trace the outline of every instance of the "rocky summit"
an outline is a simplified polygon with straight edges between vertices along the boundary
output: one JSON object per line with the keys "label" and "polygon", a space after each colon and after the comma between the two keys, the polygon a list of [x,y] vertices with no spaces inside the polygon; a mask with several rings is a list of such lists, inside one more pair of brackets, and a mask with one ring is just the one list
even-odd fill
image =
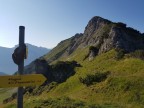
{"label": "rocky summit", "polygon": [[[45,56],[46,59],[49,63],[61,57],[65,57],[70,55],[71,54],[78,48],[82,48],[90,46],[96,47],[95,48],[98,50],[95,52],[91,51],[94,53],[101,54],[110,50],[114,48],[119,49],[123,49],[126,53],[132,52],[139,49],[144,49],[144,34],[143,34],[136,30],[130,27],[127,27],[126,24],[119,22],[118,23],[112,22],[106,19],[96,16],[90,20],[85,28],[84,33],[77,34],[74,36],[70,38],[59,43],[49,54]],[[53,54],[54,53],[56,54]]]}

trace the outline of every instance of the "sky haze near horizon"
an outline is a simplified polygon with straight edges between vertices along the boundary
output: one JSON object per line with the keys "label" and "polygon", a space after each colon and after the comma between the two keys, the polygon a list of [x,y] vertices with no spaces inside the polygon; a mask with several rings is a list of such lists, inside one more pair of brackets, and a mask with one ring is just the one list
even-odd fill
{"label": "sky haze near horizon", "polygon": [[25,25],[25,42],[28,43],[38,46],[40,46],[48,48],[52,48],[54,47],[61,41],[75,35],[77,33],[83,33],[86,26],[88,22],[92,17],[96,16],[100,16],[106,19],[110,20],[114,22],[122,22],[127,24],[127,26],[132,27],[138,30],[142,33],[144,32],[144,11],[143,13],[144,7],[144,0],[118,0],[120,1],[112,0],[58,0],[22,0],[0,0],[0,46],[7,47],[14,47],[14,45],[18,44],[19,26],[23,25],[24,27]]}

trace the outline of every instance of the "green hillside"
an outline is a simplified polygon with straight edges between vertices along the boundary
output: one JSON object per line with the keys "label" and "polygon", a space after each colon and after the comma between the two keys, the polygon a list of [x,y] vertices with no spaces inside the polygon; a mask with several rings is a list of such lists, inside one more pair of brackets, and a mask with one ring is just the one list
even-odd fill
{"label": "green hillside", "polygon": [[[25,99],[24,106],[28,108],[30,108],[34,107],[39,108],[39,107],[44,108],[47,106],[54,108],[65,108],[63,107],[70,108],[78,107],[83,108],[117,108],[121,107],[128,108],[138,108],[143,107],[144,103],[144,81],[143,76],[144,68],[144,64],[143,60],[138,59],[134,58],[124,58],[120,60],[116,60],[117,53],[114,49],[106,53],[104,53],[96,57],[94,60],[90,61],[86,58],[83,62],[84,57],[87,55],[89,48],[84,48],[86,49],[79,49],[69,57],[69,61],[74,60],[81,64],[82,67],[79,67],[75,68],[76,74],[64,82],[55,86],[54,88],[49,91],[44,91],[41,95],[37,96],[35,96],[25,95]],[[87,75],[94,75],[97,73],[107,73],[105,72],[109,71],[109,73],[105,79],[99,82],[92,80],[92,83],[88,86],[80,81],[80,77],[84,79],[85,78],[87,78]],[[11,106],[16,106],[14,105],[7,105],[10,106],[6,108],[11,108]],[[82,51],[84,53],[79,53]]]}
{"label": "green hillside", "polygon": [[4,100],[9,97],[14,93],[15,93],[17,89],[15,88],[0,88],[0,108],[2,108],[3,104],[3,100]]}

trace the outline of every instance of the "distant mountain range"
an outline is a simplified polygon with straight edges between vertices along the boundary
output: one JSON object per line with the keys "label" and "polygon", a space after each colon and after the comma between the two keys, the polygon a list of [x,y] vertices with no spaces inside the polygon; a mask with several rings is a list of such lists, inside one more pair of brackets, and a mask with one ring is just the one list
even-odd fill
{"label": "distant mountain range", "polygon": [[1,72],[0,71],[0,75],[7,75],[5,73]]}
{"label": "distant mountain range", "polygon": [[[12,59],[12,53],[13,53],[15,49],[18,45],[14,46],[16,47],[11,48],[1,47],[0,45],[0,72],[3,72],[7,74],[12,74],[17,71],[17,65],[15,64],[14,63]],[[43,47],[39,47],[29,44],[27,44],[28,50],[28,59],[25,60],[25,65],[27,65],[31,62],[37,58],[41,57],[42,56],[50,51],[51,50]]]}

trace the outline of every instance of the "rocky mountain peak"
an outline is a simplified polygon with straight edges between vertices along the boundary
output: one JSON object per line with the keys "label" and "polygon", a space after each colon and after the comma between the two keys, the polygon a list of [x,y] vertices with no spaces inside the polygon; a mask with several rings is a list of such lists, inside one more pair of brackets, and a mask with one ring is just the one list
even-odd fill
{"label": "rocky mountain peak", "polygon": [[116,48],[122,49],[127,52],[132,52],[136,50],[142,49],[143,51],[144,47],[144,35],[142,34],[138,31],[130,27],[127,27],[127,25],[121,22],[118,22],[116,23],[100,17],[99,16],[95,16],[90,20],[85,28],[83,35],[82,33],[78,34],[78,33],[72,37],[61,42],[47,55],[43,58],[46,58],[49,63],[60,58],[65,58],[72,54],[74,52],[79,48],[91,47],[91,46],[96,50],[91,50],[89,55],[90,55],[92,59],[94,55],[95,56],[108,51],[112,49],[118,49]]}
{"label": "rocky mountain peak", "polygon": [[144,49],[144,36],[138,31],[130,27],[127,27],[127,25],[123,23],[119,22],[118,23],[112,22],[106,19],[96,16],[89,21],[85,29],[83,36],[80,40],[81,40],[81,45],[79,46],[84,47],[89,46],[93,46],[97,48],[98,48],[98,54],[100,54],[104,52],[106,52],[114,48],[119,48],[123,49],[127,52],[131,52],[136,50],[139,49]]}
{"label": "rocky mountain peak", "polygon": [[106,24],[108,24],[112,22],[108,20],[98,16],[93,17],[90,21],[89,21],[87,26],[86,27],[84,32],[84,36],[90,36],[97,30],[102,27]]}

